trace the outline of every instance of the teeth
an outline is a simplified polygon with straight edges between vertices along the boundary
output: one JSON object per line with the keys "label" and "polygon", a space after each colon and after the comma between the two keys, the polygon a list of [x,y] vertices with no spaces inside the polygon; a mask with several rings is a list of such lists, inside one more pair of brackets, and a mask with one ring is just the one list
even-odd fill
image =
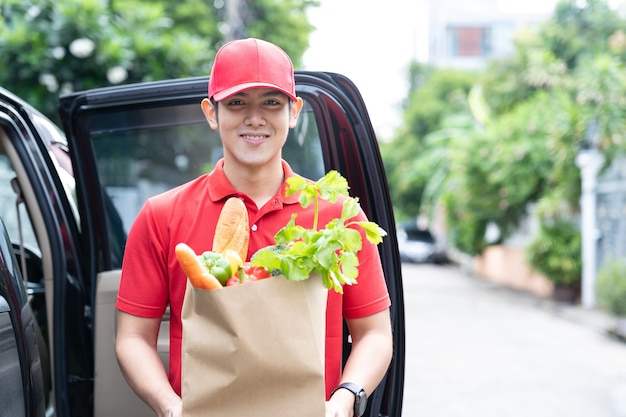
{"label": "teeth", "polygon": [[249,140],[262,140],[266,138],[266,136],[258,136],[246,135],[242,135],[243,138]]}

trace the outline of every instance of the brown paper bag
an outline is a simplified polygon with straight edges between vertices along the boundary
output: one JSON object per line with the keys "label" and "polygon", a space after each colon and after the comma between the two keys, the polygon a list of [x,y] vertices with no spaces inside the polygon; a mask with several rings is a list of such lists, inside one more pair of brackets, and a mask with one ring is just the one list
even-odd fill
{"label": "brown paper bag", "polygon": [[183,334],[182,339],[182,393],[184,417],[323,417],[325,409],[324,360],[327,289],[323,286],[321,276],[315,275],[304,281],[288,281],[281,276],[212,291],[197,289],[188,284],[182,311]]}

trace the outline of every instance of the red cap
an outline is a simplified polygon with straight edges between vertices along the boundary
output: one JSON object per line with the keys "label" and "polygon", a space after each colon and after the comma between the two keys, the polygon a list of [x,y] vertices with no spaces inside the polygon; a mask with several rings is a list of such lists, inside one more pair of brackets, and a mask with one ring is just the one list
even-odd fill
{"label": "red cap", "polygon": [[288,55],[276,45],[262,40],[250,38],[248,39],[231,41],[220,48],[215,58],[208,88],[209,98],[219,101],[248,88],[270,88],[275,89],[289,96],[292,100],[296,101],[294,73],[292,63]]}

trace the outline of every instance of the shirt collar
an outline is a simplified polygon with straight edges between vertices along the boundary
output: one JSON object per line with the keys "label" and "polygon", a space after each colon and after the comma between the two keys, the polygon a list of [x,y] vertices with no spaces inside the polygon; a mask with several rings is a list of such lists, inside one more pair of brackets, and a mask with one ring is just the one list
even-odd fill
{"label": "shirt collar", "polygon": [[[214,202],[233,196],[240,197],[247,197],[245,194],[235,189],[228,180],[223,170],[224,160],[222,157],[216,164],[213,170],[208,175],[207,185],[209,196]],[[285,204],[293,204],[298,203],[299,192],[288,196],[285,195],[287,184],[286,179],[291,177],[298,176],[286,161],[282,159],[282,166],[285,179],[277,196]]]}

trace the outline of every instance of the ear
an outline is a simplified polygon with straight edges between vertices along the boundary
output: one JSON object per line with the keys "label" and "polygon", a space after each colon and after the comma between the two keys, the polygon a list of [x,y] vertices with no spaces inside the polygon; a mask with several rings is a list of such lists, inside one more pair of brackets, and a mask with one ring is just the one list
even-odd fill
{"label": "ear", "polygon": [[212,102],[208,98],[204,98],[201,103],[201,107],[207,121],[212,130],[218,130],[217,112]]}
{"label": "ear", "polygon": [[290,118],[289,126],[290,128],[294,128],[296,126],[298,118],[303,106],[303,101],[301,97],[297,97],[296,101],[292,102]]}

